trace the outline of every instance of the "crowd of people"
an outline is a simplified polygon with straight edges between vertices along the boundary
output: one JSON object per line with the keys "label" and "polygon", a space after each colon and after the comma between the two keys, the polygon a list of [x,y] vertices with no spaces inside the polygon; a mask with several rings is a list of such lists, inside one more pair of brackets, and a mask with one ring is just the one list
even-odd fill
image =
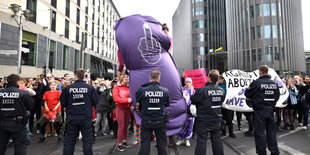
{"label": "crowd of people", "polygon": [[[98,97],[98,101],[93,108],[93,140],[100,135],[104,136],[109,135],[113,135],[117,140],[117,150],[123,151],[130,146],[127,142],[128,131],[135,134],[136,139],[132,145],[136,145],[141,142],[140,135],[140,127],[135,121],[133,111],[139,109],[139,107],[133,107],[129,91],[129,76],[125,73],[120,73],[117,81],[106,80],[103,78],[98,78],[91,80],[85,77],[83,81],[93,87]],[[63,90],[75,82],[67,73],[61,78],[56,77],[52,72],[45,75],[40,75],[33,79],[29,78],[28,79],[22,78],[17,81],[18,88],[27,92],[32,98],[34,102],[34,107],[32,111],[28,111],[29,115],[29,120],[26,124],[27,135],[26,133],[27,140],[26,144],[30,145],[30,139],[33,134],[41,134],[40,142],[44,142],[48,136],[52,136],[57,137],[59,144],[62,140],[62,137],[66,122],[66,107],[61,106],[61,95]],[[295,130],[294,121],[298,119],[298,125],[307,130],[308,122],[308,115],[309,111],[308,107],[304,104],[305,100],[305,95],[310,88],[310,79],[306,75],[303,79],[298,76],[288,77],[284,79],[289,92],[289,96],[285,103],[287,106],[283,108],[276,108],[276,119],[278,133],[288,129]],[[200,127],[206,128],[197,122],[203,122],[202,118],[195,121],[195,117],[188,115],[187,120],[182,131],[178,134],[179,140],[174,144],[181,145],[191,146],[189,141],[192,137],[199,140],[199,132],[202,132]],[[228,127],[229,137],[236,138],[233,128],[235,112],[227,109],[221,109],[222,118],[220,125],[221,136],[226,136],[226,127]],[[185,78],[183,82],[183,95],[186,102],[189,106],[193,102],[197,104],[204,99],[197,97],[196,90],[192,87],[192,78]],[[244,114],[249,126],[249,130],[245,132],[245,136],[249,137],[254,136],[254,112],[247,112],[242,114]],[[218,87],[222,89],[225,97],[226,91],[225,80],[221,75],[216,82],[212,82]],[[242,112],[236,112],[237,120],[236,124],[239,131],[243,130],[241,126]],[[7,88],[8,83],[1,80],[0,89]],[[201,147],[203,147],[205,137],[200,137]],[[197,152],[205,153],[200,147]],[[150,139],[154,139],[155,135],[153,133]],[[280,125],[283,120],[283,126]],[[219,139],[213,139],[215,142]]]}

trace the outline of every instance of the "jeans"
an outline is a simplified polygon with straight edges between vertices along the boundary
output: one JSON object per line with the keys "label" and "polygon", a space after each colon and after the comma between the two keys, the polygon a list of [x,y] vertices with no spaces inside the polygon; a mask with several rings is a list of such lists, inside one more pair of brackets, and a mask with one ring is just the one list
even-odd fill
{"label": "jeans", "polygon": [[107,133],[107,127],[108,123],[107,116],[108,113],[97,113],[96,116],[97,116],[96,119],[95,129],[95,133],[98,133],[100,126],[100,122],[102,122],[102,132],[103,134]]}
{"label": "jeans", "polygon": [[150,121],[142,120],[141,125],[141,146],[138,155],[149,155],[150,153],[150,145],[152,137],[153,131],[155,132],[157,144],[157,150],[159,155],[166,155],[168,154],[167,147],[166,125],[166,124],[164,120],[156,121]]}
{"label": "jeans", "polygon": [[131,113],[129,108],[124,108],[117,106],[116,107],[116,116],[118,124],[117,141],[119,144],[122,143],[123,140],[127,140],[128,126]]}
{"label": "jeans", "polygon": [[304,106],[304,119],[303,126],[306,126],[307,128],[308,124],[308,119],[309,113],[309,109],[305,104]]}

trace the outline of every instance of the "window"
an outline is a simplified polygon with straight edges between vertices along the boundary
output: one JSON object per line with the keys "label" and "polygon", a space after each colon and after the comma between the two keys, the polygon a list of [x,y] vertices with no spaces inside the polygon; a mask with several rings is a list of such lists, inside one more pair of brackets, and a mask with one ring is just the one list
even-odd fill
{"label": "window", "polygon": [[76,21],[79,26],[80,24],[80,10],[81,9],[77,8],[77,12]]}
{"label": "window", "polygon": [[203,42],[204,40],[204,33],[200,33],[199,36],[200,40],[198,41]]}
{"label": "window", "polygon": [[77,0],[77,4],[80,8],[80,0]]}
{"label": "window", "polygon": [[84,55],[84,67],[83,65],[84,69],[87,69],[88,67],[88,60],[87,62],[88,58],[88,56],[85,52]]}
{"label": "window", "polygon": [[204,28],[208,28],[208,20],[204,20]]}
{"label": "window", "polygon": [[37,47],[37,35],[26,31],[23,31],[22,38],[22,47],[25,48],[29,49],[29,52],[22,51],[22,63],[23,65],[36,66]]}
{"label": "window", "polygon": [[[248,7],[245,11],[245,21],[249,20],[248,19],[248,12],[249,10]],[[240,19],[240,16],[239,17]]]}
{"label": "window", "polygon": [[255,40],[255,27],[251,27],[251,39],[254,40]]}
{"label": "window", "polygon": [[268,45],[268,46],[265,47],[265,51],[266,53],[265,52],[266,56],[266,61],[272,61],[272,47]]}
{"label": "window", "polygon": [[49,67],[55,68],[56,53],[56,42],[52,40],[50,40],[50,44],[49,59]]}
{"label": "window", "polygon": [[65,15],[68,17],[70,17],[70,0],[66,0],[66,10]]}
{"label": "window", "polygon": [[278,48],[276,47],[274,48],[275,60],[279,60],[279,55]]}
{"label": "window", "polygon": [[277,25],[273,25],[272,28],[273,38],[277,38],[277,33],[278,35],[277,30]]}
{"label": "window", "polygon": [[55,8],[57,8],[57,0],[51,0],[51,5]]}
{"label": "window", "polygon": [[254,6],[251,6],[250,9],[250,17],[253,18],[254,18]]}
{"label": "window", "polygon": [[94,23],[92,21],[92,34],[94,37]]}
{"label": "window", "polygon": [[88,18],[85,14],[85,30],[88,31]]}
{"label": "window", "polygon": [[257,39],[261,39],[261,34],[262,30],[260,29],[263,27],[260,26],[258,26],[256,27]]}
{"label": "window", "polygon": [[27,4],[26,8],[31,11],[32,17],[28,19],[31,21],[35,23],[36,21],[36,11],[37,7],[36,9],[37,5],[37,0],[27,0]]}
{"label": "window", "polygon": [[75,50],[75,69],[81,68],[80,67],[80,51],[79,50]]}
{"label": "window", "polygon": [[204,47],[200,47],[200,55],[204,55],[205,48]]}
{"label": "window", "polygon": [[56,32],[56,12],[54,11],[52,11],[52,15],[51,24],[51,31]]}
{"label": "window", "polygon": [[92,36],[92,38],[91,42],[92,40],[91,45],[91,50],[94,50],[94,38]]}
{"label": "window", "polygon": [[69,68],[69,47],[64,45],[63,48],[63,68],[64,70],[68,70]]}
{"label": "window", "polygon": [[256,61],[256,49],[252,49],[252,61]]}
{"label": "window", "polygon": [[199,6],[195,8],[195,15],[203,15],[204,13],[204,7],[203,6]]}
{"label": "window", "polygon": [[199,20],[199,28],[204,28],[204,20]]}
{"label": "window", "polygon": [[273,10],[271,10],[272,16],[276,16],[276,3],[272,3],[271,5],[271,9]]}
{"label": "window", "polygon": [[95,8],[93,8],[92,16],[92,20],[95,20]]}
{"label": "window", "polygon": [[80,41],[79,40],[80,36],[80,32],[79,27],[76,27],[76,42],[79,43]]}
{"label": "window", "polygon": [[261,49],[258,49],[258,60],[260,61],[264,61],[264,56],[263,49],[259,48]]}
{"label": "window", "polygon": [[68,38],[69,38],[69,21],[67,20],[65,20],[65,37]]}
{"label": "window", "polygon": [[87,15],[88,13],[88,1],[86,1],[86,6],[85,9]]}
{"label": "window", "polygon": [[256,17],[260,17],[261,15],[261,5],[259,4],[257,4],[255,5],[256,9]]}
{"label": "window", "polygon": [[264,27],[265,35],[265,39],[270,39],[271,35],[271,26],[269,25],[265,25]]}
{"label": "window", "polygon": [[264,3],[264,16],[270,16],[270,4],[268,3]]}

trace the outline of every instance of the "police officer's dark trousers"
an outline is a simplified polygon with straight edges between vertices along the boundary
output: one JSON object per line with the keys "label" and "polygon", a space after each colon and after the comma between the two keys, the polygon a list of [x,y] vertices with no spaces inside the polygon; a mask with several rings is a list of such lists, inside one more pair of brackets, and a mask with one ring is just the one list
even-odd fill
{"label": "police officer's dark trousers", "polygon": [[[274,118],[273,108],[269,108],[258,109],[254,110],[254,131],[255,137],[256,153],[259,155],[266,155],[266,138],[267,140],[268,148],[272,155],[278,155],[279,151],[277,143],[276,132],[276,124]],[[265,133],[266,130],[266,135]]]}
{"label": "police officer's dark trousers", "polygon": [[70,120],[67,120],[66,129],[65,128],[64,145],[63,154],[66,155],[72,155],[74,154],[74,150],[77,137],[79,133],[79,131],[81,131],[83,142],[83,153],[86,155],[91,155],[93,154],[92,149],[93,139],[93,135],[92,120],[90,119],[74,119]]}
{"label": "police officer's dark trousers", "polygon": [[195,155],[206,155],[206,145],[208,137],[208,133],[210,133],[211,137],[212,149],[214,155],[223,155],[223,144],[220,135],[220,121],[215,121],[203,120],[198,118],[197,125],[197,142],[195,150]]}
{"label": "police officer's dark trousers", "polygon": [[26,125],[13,120],[0,120],[0,155],[4,155],[7,147],[8,142],[11,136],[13,139],[13,140],[15,152],[16,155],[25,155],[26,153],[26,144],[25,146],[26,138]]}
{"label": "police officer's dark trousers", "polygon": [[150,147],[151,139],[153,131],[155,132],[157,144],[157,150],[159,155],[166,155],[168,154],[167,147],[166,125],[166,124],[164,120],[156,121],[150,121],[142,120],[141,127],[141,147],[139,153],[139,155],[149,155],[150,153]]}

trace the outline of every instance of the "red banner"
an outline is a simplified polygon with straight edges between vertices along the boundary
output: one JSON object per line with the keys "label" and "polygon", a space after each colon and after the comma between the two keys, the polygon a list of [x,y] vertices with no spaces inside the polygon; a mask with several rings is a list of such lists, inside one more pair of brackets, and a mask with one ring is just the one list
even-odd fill
{"label": "red banner", "polygon": [[205,86],[206,82],[207,82],[207,78],[206,73],[204,69],[198,69],[194,70],[186,70],[185,73],[185,80],[188,76],[189,77],[192,79],[192,84],[194,88],[194,89]]}

